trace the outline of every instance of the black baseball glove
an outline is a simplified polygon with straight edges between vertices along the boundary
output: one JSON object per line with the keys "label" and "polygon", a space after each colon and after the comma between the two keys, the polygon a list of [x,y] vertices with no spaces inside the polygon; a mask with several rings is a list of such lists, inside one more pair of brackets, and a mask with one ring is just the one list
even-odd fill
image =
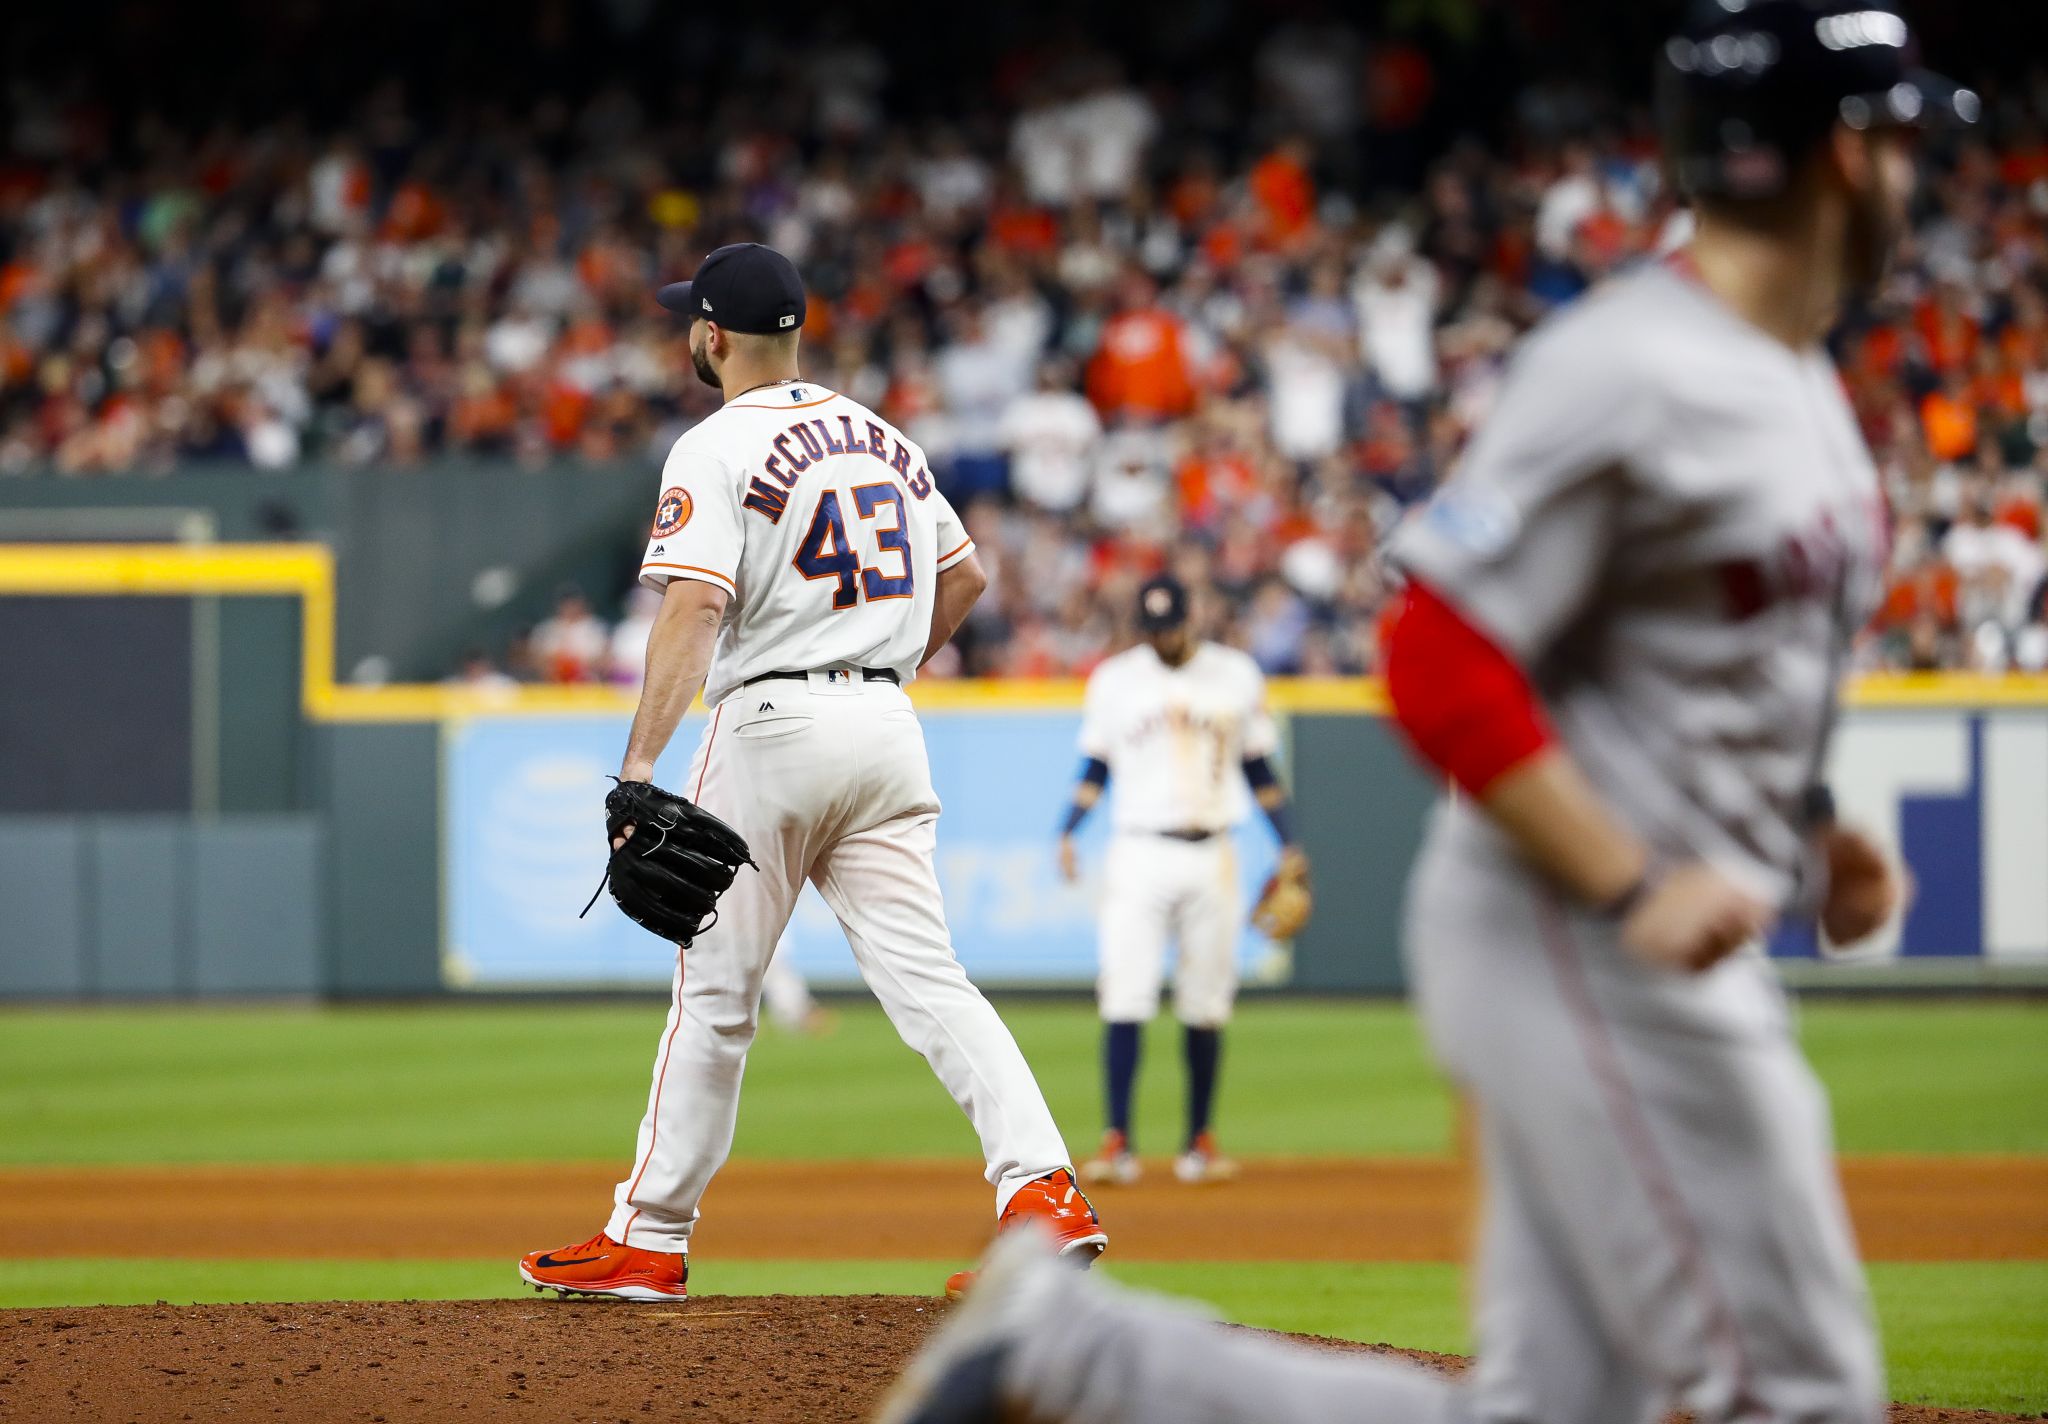
{"label": "black baseball glove", "polygon": [[607,847],[630,825],[635,828],[624,844],[611,851],[604,882],[623,914],[663,939],[685,947],[715,919],[717,898],[731,885],[741,865],[756,866],[743,838],[722,820],[684,798],[646,782],[619,782],[605,799]]}

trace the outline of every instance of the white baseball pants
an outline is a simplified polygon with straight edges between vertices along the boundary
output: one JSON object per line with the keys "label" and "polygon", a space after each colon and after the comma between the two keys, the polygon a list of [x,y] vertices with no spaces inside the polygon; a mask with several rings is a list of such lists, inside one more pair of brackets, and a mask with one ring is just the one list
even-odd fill
{"label": "white baseball pants", "polygon": [[704,1189],[730,1152],[746,1055],[757,1028],[763,976],[804,881],[810,880],[839,919],[861,972],[906,1043],[926,1059],[978,1133],[999,1211],[1018,1186],[1070,1163],[1059,1130],[1011,1033],[954,959],[933,862],[938,804],[920,726],[904,691],[887,682],[830,682],[814,673],[806,680],[770,680],[739,689],[713,710],[682,791],[743,834],[760,868],[744,868],[720,902],[718,920],[678,957],[673,1002],[660,1045],[632,1173],[619,1185],[607,1235],[646,1250],[686,1251]]}
{"label": "white baseball pants", "polygon": [[1223,1025],[1230,1019],[1238,984],[1236,958],[1242,914],[1233,845],[1227,833],[1197,842],[1134,832],[1119,832],[1110,844],[1105,871],[1105,887],[1098,915],[1098,1006],[1101,1017],[1108,1022],[1148,1022],[1159,1010],[1169,940],[1178,949],[1173,977],[1176,1016],[1184,1024],[1205,1028]]}

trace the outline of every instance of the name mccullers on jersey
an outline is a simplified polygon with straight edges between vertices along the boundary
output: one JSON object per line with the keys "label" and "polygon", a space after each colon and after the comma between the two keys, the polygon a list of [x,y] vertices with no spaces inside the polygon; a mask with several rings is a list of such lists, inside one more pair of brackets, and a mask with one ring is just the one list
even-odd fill
{"label": "name mccullers on jersey", "polygon": [[852,417],[843,414],[797,421],[773,439],[774,451],[763,461],[763,469],[778,485],[757,475],[752,479],[742,505],[776,524],[786,511],[789,492],[806,469],[830,455],[868,454],[903,477],[911,494],[922,502],[932,490],[930,475],[921,463],[912,475],[910,450],[899,440],[892,440],[888,432],[872,421],[863,421],[863,430],[857,433]]}

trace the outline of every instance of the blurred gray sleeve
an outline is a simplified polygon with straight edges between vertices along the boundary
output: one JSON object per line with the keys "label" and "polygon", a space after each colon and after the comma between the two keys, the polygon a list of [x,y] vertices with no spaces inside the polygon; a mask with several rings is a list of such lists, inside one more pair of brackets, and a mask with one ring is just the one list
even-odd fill
{"label": "blurred gray sleeve", "polygon": [[1591,600],[1609,568],[1623,502],[1631,492],[1656,412],[1649,384],[1627,358],[1629,343],[1609,340],[1612,328],[1590,316],[1564,319],[1527,340],[1513,360],[1496,402],[1452,476],[1425,507],[1402,523],[1388,547],[1392,562],[1442,595],[1526,667],[1542,657]]}

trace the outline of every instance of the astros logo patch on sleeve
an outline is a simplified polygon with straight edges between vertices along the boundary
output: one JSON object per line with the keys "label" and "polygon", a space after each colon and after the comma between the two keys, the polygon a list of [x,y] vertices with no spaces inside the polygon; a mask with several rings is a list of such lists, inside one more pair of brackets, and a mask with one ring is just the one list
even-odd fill
{"label": "astros logo patch on sleeve", "polygon": [[693,506],[689,494],[681,489],[670,489],[664,492],[658,505],[653,534],[657,537],[665,537],[675,533],[686,525],[692,514]]}

